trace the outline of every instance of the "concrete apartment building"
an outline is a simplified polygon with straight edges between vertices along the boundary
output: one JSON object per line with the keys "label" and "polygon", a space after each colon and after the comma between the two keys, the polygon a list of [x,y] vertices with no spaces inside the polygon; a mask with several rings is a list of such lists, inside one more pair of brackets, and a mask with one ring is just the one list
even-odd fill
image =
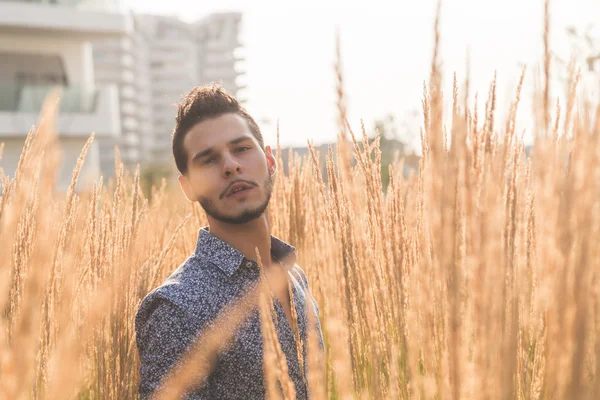
{"label": "concrete apartment building", "polygon": [[[57,179],[58,190],[65,190],[70,182],[73,168],[84,144],[92,132],[96,132],[96,138],[116,140],[121,134],[118,85],[97,85],[95,80],[91,42],[109,39],[117,39],[127,35],[131,27],[130,19],[119,10],[120,3],[115,0],[0,0],[0,142],[6,143],[0,166],[9,177],[15,172],[26,136],[32,125],[37,124],[39,114],[44,98],[54,86],[62,87],[62,95],[57,127],[63,160]],[[97,140],[89,150],[81,173],[80,184],[99,178],[101,151]]]}
{"label": "concrete apartment building", "polygon": [[242,58],[236,55],[236,50],[241,46],[238,37],[241,13],[219,13],[190,24],[171,16],[133,15],[134,28],[126,38],[93,42],[94,63],[97,82],[118,84],[120,94],[121,116],[123,135],[117,139],[106,138],[102,145],[106,156],[103,160],[103,170],[109,169],[114,162],[112,147],[119,145],[122,162],[131,166],[140,163],[144,165],[168,165],[172,167],[171,137],[176,115],[176,105],[182,96],[194,86],[215,81],[220,82],[230,93],[237,95],[242,86],[236,80],[241,74],[236,65]]}
{"label": "concrete apartment building", "polygon": [[221,83],[228,92],[237,95],[244,87],[237,79],[242,73],[236,67],[238,62],[243,61],[243,57],[238,54],[236,50],[242,47],[238,37],[241,21],[241,13],[221,13],[211,15],[193,24],[193,32],[196,46],[197,56],[198,80],[202,83],[217,81]]}

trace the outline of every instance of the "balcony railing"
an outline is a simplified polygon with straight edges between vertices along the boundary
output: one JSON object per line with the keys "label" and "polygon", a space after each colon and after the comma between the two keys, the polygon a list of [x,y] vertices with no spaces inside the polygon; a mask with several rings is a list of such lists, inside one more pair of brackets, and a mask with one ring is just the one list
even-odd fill
{"label": "balcony railing", "polygon": [[42,4],[53,5],[76,8],[85,10],[102,11],[119,11],[122,7],[122,0],[0,0],[0,2],[28,3],[31,4]]}
{"label": "balcony railing", "polygon": [[50,4],[54,5],[58,5],[75,6],[79,3],[80,3],[85,0],[0,0],[0,1],[4,2],[27,3]]}
{"label": "balcony railing", "polygon": [[70,86],[65,86],[61,87],[48,85],[22,85],[11,83],[0,83],[0,111],[7,112],[38,113],[41,109],[45,99],[50,92],[55,88],[59,88],[60,106],[60,113],[91,113],[95,111],[98,92],[96,89],[88,87]]}

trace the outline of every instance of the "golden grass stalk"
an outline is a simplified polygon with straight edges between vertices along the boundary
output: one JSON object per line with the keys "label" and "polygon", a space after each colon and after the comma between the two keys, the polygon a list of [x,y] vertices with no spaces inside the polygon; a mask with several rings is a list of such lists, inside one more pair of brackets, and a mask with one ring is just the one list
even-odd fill
{"label": "golden grass stalk", "polygon": [[[329,148],[322,174],[319,155],[309,142],[308,157],[290,156],[287,174],[280,168],[268,212],[273,234],[297,246],[298,262],[306,272],[319,309],[326,352],[319,353],[312,304],[307,304],[308,323],[306,381],[313,398],[490,399],[595,399],[600,391],[600,300],[598,287],[600,224],[600,105],[577,97],[578,73],[573,65],[566,100],[557,106],[552,126],[549,121],[549,5],[545,6],[544,86],[535,95],[535,142],[527,157],[517,117],[527,74],[523,70],[503,125],[497,121],[496,75],[489,86],[484,116],[478,116],[478,94],[461,102],[458,76],[452,81],[452,114],[445,117],[439,31],[439,6],[435,24],[435,43],[429,79],[423,89],[422,155],[416,174],[404,174],[402,160],[384,166],[380,137],[361,126],[353,129],[346,116],[340,56],[336,69],[340,122],[340,144],[337,153]],[[117,161],[116,177],[99,181],[90,192],[77,191],[78,168],[66,196],[55,192],[55,175],[60,161],[55,130],[56,95],[46,102],[39,125],[28,134],[16,174],[2,177],[0,211],[0,398],[87,398],[92,399],[135,398],[139,378],[133,319],[141,299],[162,281],[193,251],[199,227],[206,224],[206,217],[198,205],[190,205],[164,181],[151,189],[151,201],[139,189],[139,169],[134,172]],[[266,396],[293,398],[294,390],[274,328],[272,300],[260,283],[224,312],[213,327],[199,336],[193,349],[166,379],[156,398],[176,399],[211,373],[215,356],[225,349],[235,330],[253,309],[260,311],[265,353]],[[389,185],[380,180],[383,167],[389,170]],[[278,285],[266,269],[266,283]],[[82,166],[89,140],[77,164]],[[278,143],[278,160],[283,163]]]}

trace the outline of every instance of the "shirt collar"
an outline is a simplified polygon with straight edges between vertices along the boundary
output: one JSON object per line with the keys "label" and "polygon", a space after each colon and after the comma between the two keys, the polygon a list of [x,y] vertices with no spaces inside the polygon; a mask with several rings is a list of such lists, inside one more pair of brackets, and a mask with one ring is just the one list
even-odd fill
{"label": "shirt collar", "polygon": [[[209,228],[206,226],[201,228],[200,227],[195,254],[209,261],[219,268],[229,277],[245,262],[249,260],[239,251],[226,242],[209,232]],[[276,258],[281,261],[290,269],[296,262],[296,256],[294,247],[273,235],[271,235],[271,256]]]}

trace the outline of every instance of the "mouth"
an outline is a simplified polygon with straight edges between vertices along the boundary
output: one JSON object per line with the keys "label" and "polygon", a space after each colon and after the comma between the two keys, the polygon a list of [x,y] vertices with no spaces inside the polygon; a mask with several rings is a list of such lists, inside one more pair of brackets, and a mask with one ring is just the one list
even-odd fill
{"label": "mouth", "polygon": [[251,185],[241,182],[233,185],[228,192],[226,197],[240,197],[244,196],[254,188]]}

